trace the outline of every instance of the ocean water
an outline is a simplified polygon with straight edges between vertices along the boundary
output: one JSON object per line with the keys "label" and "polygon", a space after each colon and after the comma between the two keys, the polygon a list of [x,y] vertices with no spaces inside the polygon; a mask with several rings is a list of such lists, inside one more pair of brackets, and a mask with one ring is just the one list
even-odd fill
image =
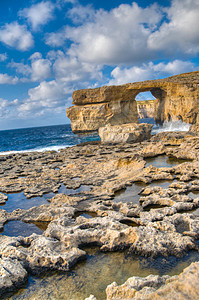
{"label": "ocean water", "polygon": [[84,142],[98,140],[100,139],[97,133],[91,134],[78,135],[73,133],[69,124],[64,125],[48,126],[43,127],[27,128],[10,130],[0,131],[0,155],[19,152],[38,151],[48,151],[53,150],[57,151],[62,148],[69,147]]}
{"label": "ocean water", "polygon": [[[26,128],[10,130],[0,131],[0,155],[20,152],[39,151],[48,151],[53,150],[57,151],[62,148],[69,147],[85,142],[99,140],[101,139],[97,133],[89,134],[75,134],[72,132],[70,124],[65,124],[63,125],[48,126],[42,127]],[[165,131],[187,131],[191,124],[182,123],[181,121],[171,122],[165,122],[162,127],[156,126],[152,117],[147,119],[141,119],[139,123],[149,123],[154,125],[152,132],[152,134]]]}

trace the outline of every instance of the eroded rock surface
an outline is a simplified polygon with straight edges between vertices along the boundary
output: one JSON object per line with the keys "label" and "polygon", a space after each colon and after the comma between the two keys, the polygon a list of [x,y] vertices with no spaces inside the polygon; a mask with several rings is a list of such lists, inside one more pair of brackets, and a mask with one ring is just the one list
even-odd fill
{"label": "eroded rock surface", "polygon": [[[172,255],[180,257],[191,251],[198,251],[199,225],[199,162],[198,157],[199,141],[197,136],[192,133],[161,133],[148,140],[139,143],[127,144],[104,145],[100,143],[91,143],[79,145],[56,152],[13,154],[1,156],[0,175],[0,190],[2,197],[7,197],[0,211],[0,225],[2,231],[6,224],[12,221],[23,221],[24,227],[27,223],[32,223],[42,228],[41,235],[34,233],[29,237],[0,235],[0,255],[2,262],[2,272],[0,277],[3,283],[0,289],[1,293],[17,289],[19,285],[26,282],[28,274],[37,274],[50,270],[69,271],[80,259],[86,259],[86,253],[81,247],[92,245],[98,245],[103,252],[128,250],[130,256],[135,254],[155,258],[159,255],[166,257]],[[134,184],[142,184],[136,203],[130,199],[124,201],[121,194],[120,202],[115,201],[116,193],[122,191]],[[151,158],[159,158],[166,155],[177,163],[168,164],[164,167],[156,167],[145,162]],[[11,202],[20,201],[25,204],[29,201],[34,204],[28,209],[7,209],[7,205]],[[4,270],[3,262],[16,265],[16,272],[7,274]],[[21,269],[21,276],[14,275]],[[167,182],[166,188],[162,183]],[[42,203],[44,197],[47,202]]]}
{"label": "eroded rock surface", "polygon": [[151,135],[151,132],[153,125],[149,124],[144,124],[146,123],[140,124],[131,123],[129,124],[118,125],[112,126],[108,126],[99,128],[99,135],[103,144],[107,144],[128,143],[135,143],[142,142],[142,141],[150,139]]}
{"label": "eroded rock surface", "polygon": [[199,104],[199,71],[182,74],[163,79],[124,84],[119,86],[105,86],[93,89],[86,89],[73,92],[73,102],[74,106],[67,109],[67,115],[71,121],[72,131],[77,132],[94,131],[108,124],[111,125],[118,125],[130,123],[138,123],[138,115],[137,106],[135,98],[140,92],[150,91],[155,98],[155,110],[154,117],[157,123],[162,123],[166,120],[181,120],[187,123],[199,123],[199,114],[198,110]]}

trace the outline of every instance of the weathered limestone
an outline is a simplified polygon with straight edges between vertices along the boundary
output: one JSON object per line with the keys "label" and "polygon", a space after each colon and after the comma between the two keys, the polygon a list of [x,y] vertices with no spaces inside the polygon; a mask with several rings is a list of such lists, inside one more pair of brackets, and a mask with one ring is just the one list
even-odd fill
{"label": "weathered limestone", "polygon": [[199,123],[199,114],[198,110],[199,104],[199,71],[182,74],[163,79],[139,82],[131,83],[118,86],[105,86],[100,88],[79,90],[73,93],[73,102],[74,106],[67,109],[67,115],[71,121],[72,130],[75,132],[81,132],[97,130],[98,128],[103,127],[107,124],[116,125],[131,123],[138,123],[138,117],[137,106],[135,98],[140,92],[150,91],[155,98],[155,112],[154,117],[157,123],[162,123],[166,120],[181,120],[187,123]]}
{"label": "weathered limestone", "polygon": [[118,125],[112,126],[108,126],[99,128],[99,134],[102,143],[108,143],[112,144],[116,143],[136,143],[141,142],[145,140],[150,139],[151,135],[151,132],[153,125],[149,124],[139,124],[131,123],[129,124]]}
{"label": "weathered limestone", "polygon": [[[36,274],[50,270],[56,270],[67,271],[81,259],[86,259],[86,251],[81,250],[83,246],[97,245],[102,252],[113,251],[123,251],[126,247],[129,256],[136,254],[148,257],[147,260],[157,261],[155,257],[160,255],[165,256],[174,255],[180,257],[188,253],[192,256],[193,252],[197,254],[199,233],[199,162],[198,157],[199,141],[198,136],[193,133],[162,133],[142,142],[109,145],[94,142],[64,149],[58,152],[12,154],[0,157],[0,190],[3,196],[9,197],[0,210],[0,228],[5,230],[0,234],[0,249],[1,265],[5,264],[0,275],[0,293],[16,289],[25,282],[28,274]],[[6,230],[6,226],[13,221],[23,223],[24,227],[33,224],[41,229],[41,234],[32,234],[25,238],[19,230],[12,238]],[[160,159],[169,155],[174,157],[190,159],[186,161],[178,161],[165,167],[146,166],[147,159],[156,156]],[[125,200],[121,196],[120,200],[116,200],[116,193],[131,189],[134,193],[138,184],[140,189],[136,193],[136,200],[132,198]],[[33,201],[31,208],[15,209],[7,209],[9,203],[21,202],[18,196],[22,198],[23,205],[29,202]],[[16,272],[7,274],[5,270],[10,270],[7,263],[7,258],[9,263],[16,265]],[[42,200],[46,196],[48,200],[43,204]],[[18,280],[18,270],[22,275]],[[22,194],[12,195],[18,192]]]}
{"label": "weathered limestone", "polygon": [[137,100],[137,106],[139,119],[148,118],[153,118],[155,113],[155,100],[141,100],[143,101]]}

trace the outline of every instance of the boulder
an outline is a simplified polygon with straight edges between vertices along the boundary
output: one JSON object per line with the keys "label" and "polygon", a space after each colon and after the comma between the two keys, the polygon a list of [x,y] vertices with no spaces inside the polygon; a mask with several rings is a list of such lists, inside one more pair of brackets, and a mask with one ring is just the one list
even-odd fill
{"label": "boulder", "polygon": [[131,124],[127,124],[112,126],[108,126],[100,128],[99,129],[99,133],[101,140],[101,142],[105,144],[108,143],[114,144],[121,143],[134,143],[141,142],[145,140],[150,139],[151,135],[151,132],[153,125],[149,124],[141,124],[129,123]]}

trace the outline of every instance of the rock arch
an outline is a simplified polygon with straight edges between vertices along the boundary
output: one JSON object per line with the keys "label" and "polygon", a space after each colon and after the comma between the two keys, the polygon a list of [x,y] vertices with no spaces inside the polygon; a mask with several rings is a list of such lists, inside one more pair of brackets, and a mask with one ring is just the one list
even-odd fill
{"label": "rock arch", "polygon": [[79,132],[94,131],[101,127],[105,126],[106,124],[117,125],[131,123],[138,123],[138,112],[135,97],[141,92],[150,91],[155,98],[155,113],[154,118],[157,124],[161,124],[170,118],[175,121],[180,115],[184,122],[191,123],[199,123],[199,116],[198,112],[199,100],[199,71],[187,73],[163,79],[131,83],[118,86],[104,86],[99,88],[79,90],[73,93],[73,106],[67,109],[67,115],[71,121],[71,124],[73,132]]}

